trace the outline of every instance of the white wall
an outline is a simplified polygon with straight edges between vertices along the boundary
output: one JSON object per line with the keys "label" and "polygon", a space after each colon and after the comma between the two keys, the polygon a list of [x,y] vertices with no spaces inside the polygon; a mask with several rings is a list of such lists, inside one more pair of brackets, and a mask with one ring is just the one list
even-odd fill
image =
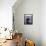
{"label": "white wall", "polygon": [[[31,39],[35,41],[36,46],[41,46],[41,32],[40,34],[41,30],[41,24],[40,26],[41,22],[41,17],[40,19],[41,15],[40,17],[41,13],[41,1],[39,0],[23,0],[23,2],[16,8],[14,13],[15,17],[15,28],[19,31],[17,32],[22,32],[23,33],[25,38],[28,37],[26,38]],[[33,12],[33,25],[24,25],[24,14],[32,14]]]}
{"label": "white wall", "polygon": [[41,5],[41,37],[42,39],[41,38],[42,42],[42,46],[46,46],[46,0],[42,0]]}
{"label": "white wall", "polygon": [[17,0],[0,0],[0,27],[6,27],[10,29],[12,28],[12,7],[16,1]]}

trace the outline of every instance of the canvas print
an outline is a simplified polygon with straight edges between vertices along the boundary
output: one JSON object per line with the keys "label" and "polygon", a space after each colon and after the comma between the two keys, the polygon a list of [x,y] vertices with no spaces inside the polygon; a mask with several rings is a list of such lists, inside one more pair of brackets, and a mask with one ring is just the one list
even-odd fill
{"label": "canvas print", "polygon": [[33,23],[33,14],[24,14],[24,24],[27,25],[32,25]]}

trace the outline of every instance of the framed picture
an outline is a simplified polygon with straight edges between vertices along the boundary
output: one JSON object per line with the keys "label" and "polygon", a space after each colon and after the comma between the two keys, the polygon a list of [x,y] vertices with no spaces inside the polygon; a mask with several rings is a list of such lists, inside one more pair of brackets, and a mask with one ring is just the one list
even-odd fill
{"label": "framed picture", "polygon": [[24,14],[24,24],[27,25],[32,25],[33,23],[33,14]]}

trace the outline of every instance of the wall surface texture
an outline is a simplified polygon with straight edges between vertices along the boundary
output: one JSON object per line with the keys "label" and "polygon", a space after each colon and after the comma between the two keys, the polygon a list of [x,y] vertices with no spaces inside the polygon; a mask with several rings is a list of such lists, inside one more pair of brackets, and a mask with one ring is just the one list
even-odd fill
{"label": "wall surface texture", "polygon": [[[15,4],[13,8],[13,9],[15,17],[15,29],[19,30],[18,31],[18,32],[22,32],[24,34],[24,38],[26,38],[31,39],[35,41],[36,46],[46,46],[46,0],[24,0],[19,4],[21,5],[17,5],[17,8]],[[24,14],[33,14],[33,25],[24,25]],[[16,2],[16,4],[17,4],[17,3]]]}
{"label": "wall surface texture", "polygon": [[41,37],[42,39],[41,38],[42,44],[42,46],[46,46],[46,0],[42,0],[41,5]]}
{"label": "wall surface texture", "polygon": [[[14,19],[15,19],[15,27],[18,30],[18,32],[22,32],[23,33],[23,36],[24,38],[30,39],[35,41],[36,46],[41,46],[41,33],[40,33],[41,32],[41,18],[40,17],[41,17],[41,1],[40,0],[24,0],[21,2],[20,5],[19,4],[17,8],[15,7],[16,9],[14,10],[14,16],[16,17]],[[33,14],[33,25],[24,25],[24,14]],[[14,5],[15,6],[15,5]]]}

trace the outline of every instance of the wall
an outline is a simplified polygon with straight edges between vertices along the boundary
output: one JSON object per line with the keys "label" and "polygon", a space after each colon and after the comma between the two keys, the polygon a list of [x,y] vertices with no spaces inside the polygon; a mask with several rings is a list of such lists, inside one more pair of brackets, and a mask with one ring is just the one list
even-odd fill
{"label": "wall", "polygon": [[17,1],[15,0],[0,0],[0,27],[6,27],[10,29],[12,28],[12,8],[13,4]]}
{"label": "wall", "polygon": [[[41,15],[40,17],[41,13],[41,1],[39,0],[23,0],[23,2],[21,2],[19,6],[15,9],[14,8],[14,13],[15,19],[14,17],[15,21],[15,28],[19,31],[17,32],[22,32],[23,33],[23,37],[26,38],[30,39],[35,41],[36,46],[41,46],[41,32],[40,34],[41,30],[41,17],[40,19]],[[24,25],[24,14],[32,14],[33,12],[33,25]],[[15,5],[14,4],[14,6],[15,6]]]}
{"label": "wall", "polygon": [[42,0],[41,3],[41,37],[42,39],[41,38],[42,44],[42,46],[46,46],[46,0]]}

